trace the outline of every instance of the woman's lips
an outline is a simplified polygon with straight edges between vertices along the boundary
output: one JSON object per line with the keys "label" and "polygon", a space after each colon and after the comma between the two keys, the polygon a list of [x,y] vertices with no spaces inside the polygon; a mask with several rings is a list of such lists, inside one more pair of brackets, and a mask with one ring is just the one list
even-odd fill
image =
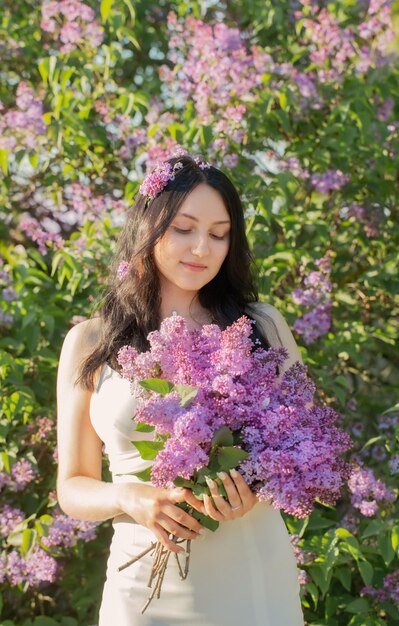
{"label": "woman's lips", "polygon": [[199,272],[207,268],[206,267],[206,266],[201,265],[197,265],[188,263],[182,262],[182,265],[186,267],[186,268],[190,270]]}

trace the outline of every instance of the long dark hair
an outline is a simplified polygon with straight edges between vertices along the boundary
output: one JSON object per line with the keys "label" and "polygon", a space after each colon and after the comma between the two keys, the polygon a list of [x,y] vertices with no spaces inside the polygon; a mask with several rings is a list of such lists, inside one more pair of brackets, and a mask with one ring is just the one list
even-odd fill
{"label": "long dark hair", "polygon": [[[216,167],[200,168],[201,162],[188,156],[173,157],[167,161],[172,167],[179,162],[181,166],[175,169],[176,175],[155,198],[151,199],[140,194],[128,213],[127,220],[118,238],[116,252],[110,271],[108,283],[98,310],[101,320],[100,331],[96,347],[82,364],[78,381],[85,388],[93,390],[95,370],[107,361],[113,369],[118,369],[117,352],[123,345],[130,344],[140,351],[145,351],[149,346],[147,338],[149,332],[159,328],[161,296],[159,280],[153,256],[154,245],[164,234],[184,201],[197,185],[204,183],[218,191],[223,200],[231,220],[230,242],[228,253],[217,275],[199,290],[198,299],[203,308],[208,309],[214,319],[223,329],[244,314],[246,305],[257,300],[258,295],[252,270],[253,262],[245,232],[245,224],[242,205],[236,189],[227,176]],[[118,268],[123,260],[128,262],[127,276],[122,280],[118,277]],[[267,343],[254,327],[253,335],[267,348]]]}

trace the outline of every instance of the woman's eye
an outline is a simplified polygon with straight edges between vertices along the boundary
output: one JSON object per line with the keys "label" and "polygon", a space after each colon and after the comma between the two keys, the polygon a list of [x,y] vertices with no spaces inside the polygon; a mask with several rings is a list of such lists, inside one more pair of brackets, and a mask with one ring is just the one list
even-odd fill
{"label": "woman's eye", "polygon": [[189,233],[190,231],[189,229],[187,230],[176,227],[174,227],[174,230],[179,233]]}
{"label": "woman's eye", "polygon": [[[174,226],[173,228],[175,232],[179,233],[180,234],[187,234],[191,232],[191,229],[184,229]],[[220,241],[225,239],[226,235],[220,236],[210,233],[210,235],[213,239],[218,240]]]}
{"label": "woman's eye", "polygon": [[225,239],[225,235],[221,236],[216,236],[218,235],[211,234],[212,237],[217,240],[223,240]]}

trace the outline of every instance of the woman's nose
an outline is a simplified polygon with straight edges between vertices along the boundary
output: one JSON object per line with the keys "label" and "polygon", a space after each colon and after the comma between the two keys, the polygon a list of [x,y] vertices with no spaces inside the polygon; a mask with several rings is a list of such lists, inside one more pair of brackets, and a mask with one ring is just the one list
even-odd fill
{"label": "woman's nose", "polygon": [[207,236],[200,236],[196,238],[197,239],[193,242],[192,249],[192,254],[199,256],[203,256],[207,254],[209,250],[209,247],[208,240]]}

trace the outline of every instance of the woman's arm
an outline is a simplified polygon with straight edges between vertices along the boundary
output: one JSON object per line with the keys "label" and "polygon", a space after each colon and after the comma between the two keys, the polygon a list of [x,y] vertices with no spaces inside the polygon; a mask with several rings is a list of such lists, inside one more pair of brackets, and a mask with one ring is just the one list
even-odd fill
{"label": "woman's arm", "polygon": [[132,517],[135,521],[148,527],[165,546],[174,551],[181,551],[169,538],[169,533],[187,539],[194,539],[203,527],[193,518],[174,504],[184,501],[184,491],[176,489],[172,490],[155,488],[150,485],[134,483],[106,483],[101,480],[102,452],[102,443],[91,423],[89,413],[91,392],[75,384],[80,364],[93,348],[99,320],[89,320],[77,325],[69,331],[64,341],[60,358],[57,383],[58,425],[57,429],[58,447],[58,467],[57,494],[60,505],[66,514],[76,518],[96,521],[108,519],[124,513]]}

